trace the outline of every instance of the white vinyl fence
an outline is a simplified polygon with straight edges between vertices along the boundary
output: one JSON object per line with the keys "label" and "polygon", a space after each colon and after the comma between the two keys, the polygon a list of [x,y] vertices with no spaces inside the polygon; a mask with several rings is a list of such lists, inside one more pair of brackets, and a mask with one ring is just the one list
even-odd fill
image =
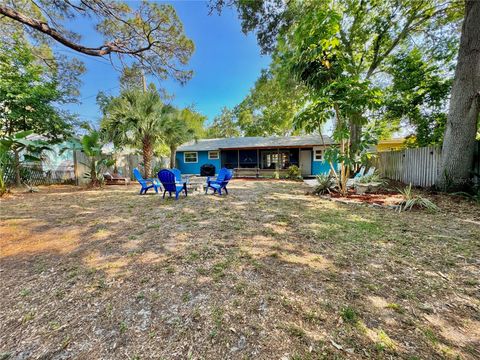
{"label": "white vinyl fence", "polygon": [[[406,184],[410,183],[414,186],[427,187],[435,186],[439,176],[439,170],[441,159],[441,146],[430,146],[428,147],[407,149],[398,151],[382,152],[378,153],[377,166],[379,172],[381,176],[390,179],[400,181]],[[474,162],[472,166],[473,181],[480,184],[480,142],[477,140],[475,148]]]}

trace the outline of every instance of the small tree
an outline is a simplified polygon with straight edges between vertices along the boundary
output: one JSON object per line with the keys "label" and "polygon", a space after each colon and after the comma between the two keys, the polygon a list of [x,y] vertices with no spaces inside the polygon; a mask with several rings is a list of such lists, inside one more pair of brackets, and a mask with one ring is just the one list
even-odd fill
{"label": "small tree", "polygon": [[90,185],[95,187],[101,185],[101,179],[99,179],[99,173],[104,165],[106,165],[107,160],[103,158],[102,149],[103,143],[99,140],[101,139],[99,131],[94,130],[90,130],[90,132],[82,137],[81,142],[82,151],[85,155],[89,157],[90,161],[89,165],[90,171],[84,175],[90,179]]}
{"label": "small tree", "polygon": [[114,160],[107,157],[103,154],[102,149],[104,145],[101,134],[99,131],[87,126],[88,133],[84,135],[79,139],[73,138],[67,141],[65,146],[61,149],[61,153],[67,150],[76,151],[81,151],[89,158],[89,162],[85,165],[89,167],[89,171],[83,175],[90,180],[90,186],[95,187],[99,186],[104,182],[100,175],[104,171],[110,166],[114,165]]}
{"label": "small tree", "polygon": [[163,130],[162,134],[163,142],[169,147],[170,153],[170,167],[175,168],[175,154],[178,146],[196,137],[195,132],[187,123],[186,118],[186,113],[187,109],[182,110],[172,109],[172,111],[166,114],[162,126]]}
{"label": "small tree", "polygon": [[119,97],[111,99],[104,109],[105,114],[101,123],[101,127],[105,134],[108,140],[113,141],[114,145],[119,147],[128,146],[138,147],[142,149],[144,168],[144,177],[150,177],[151,171],[151,166],[154,150],[162,142],[163,124],[165,116],[170,112],[172,108],[164,105],[159,94],[153,86],[150,86],[148,90],[144,91],[140,89],[127,90],[121,93]]}

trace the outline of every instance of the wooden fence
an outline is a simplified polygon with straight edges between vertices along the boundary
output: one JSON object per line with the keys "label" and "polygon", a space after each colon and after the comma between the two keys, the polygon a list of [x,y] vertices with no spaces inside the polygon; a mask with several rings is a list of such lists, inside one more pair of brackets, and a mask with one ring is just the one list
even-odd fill
{"label": "wooden fence", "polygon": [[[441,161],[441,147],[437,146],[431,146],[427,147],[407,149],[398,151],[379,152],[376,165],[381,176],[390,179],[400,181],[406,184],[410,183],[414,186],[426,187],[430,187],[435,185],[439,177],[439,169]],[[480,142],[476,142],[476,146],[474,162],[472,169],[474,182],[480,183]]]}
{"label": "wooden fence", "polygon": [[[118,173],[128,178],[133,178],[133,168],[139,168],[143,173],[143,159],[142,155],[129,154],[116,157]],[[83,152],[77,151],[74,158],[74,163],[77,168],[77,172],[76,177],[79,183],[85,183],[89,181],[84,175],[90,171],[89,166],[90,160]],[[166,160],[163,158],[153,157],[151,166],[152,172],[157,168],[166,167]],[[106,170],[112,173],[113,171],[113,166]]]}

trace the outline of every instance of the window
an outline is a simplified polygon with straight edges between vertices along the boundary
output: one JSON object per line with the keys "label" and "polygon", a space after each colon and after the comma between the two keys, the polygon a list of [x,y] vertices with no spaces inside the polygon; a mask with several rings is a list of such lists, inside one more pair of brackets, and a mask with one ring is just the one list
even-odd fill
{"label": "window", "polygon": [[261,169],[287,169],[291,165],[295,164],[296,165],[298,164],[298,160],[296,156],[294,157],[289,150],[276,150],[272,151],[261,151],[261,162],[262,160]]}
{"label": "window", "polygon": [[184,163],[197,163],[198,161],[198,153],[196,152],[184,152]]}
{"label": "window", "polygon": [[208,154],[208,159],[210,160],[215,159],[219,159],[219,151],[209,151]]}
{"label": "window", "polygon": [[314,161],[323,161],[323,150],[321,149],[314,149]]}

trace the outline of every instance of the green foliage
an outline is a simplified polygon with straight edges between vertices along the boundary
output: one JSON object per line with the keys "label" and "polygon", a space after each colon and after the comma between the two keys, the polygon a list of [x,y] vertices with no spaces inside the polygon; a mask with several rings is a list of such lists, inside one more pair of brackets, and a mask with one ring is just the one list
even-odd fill
{"label": "green foliage", "polygon": [[73,138],[67,141],[61,151],[70,150],[81,150],[89,159],[89,163],[83,165],[89,166],[89,171],[84,173],[84,178],[89,179],[90,181],[90,186],[94,187],[102,185],[104,180],[102,174],[109,167],[115,165],[115,160],[107,157],[101,152],[104,145],[101,132],[90,127],[87,127],[88,133],[82,136],[80,140]]}
{"label": "green foliage", "polygon": [[7,183],[6,175],[6,171],[9,166],[13,162],[11,158],[7,152],[1,151],[0,152],[0,197],[4,195],[8,190]]}
{"label": "green foliage", "polygon": [[471,192],[454,192],[449,195],[460,196],[466,198],[466,199],[471,200],[479,204],[480,204],[480,185],[477,185],[473,187]]}
{"label": "green foliage", "polygon": [[342,308],[340,313],[341,317],[346,323],[355,324],[358,320],[358,315],[355,309],[354,309],[351,307],[347,306]]}
{"label": "green foliage", "polygon": [[288,167],[287,172],[287,178],[293,180],[297,180],[302,179],[301,171],[298,166],[294,165],[292,165]]}
{"label": "green foliage", "polygon": [[162,117],[172,109],[164,105],[157,91],[153,89],[149,89],[145,92],[138,89],[123,91],[120,96],[110,99],[105,107],[105,115],[101,123],[101,129],[109,140],[113,141],[115,145],[121,147],[127,145],[137,147],[142,147],[146,137],[154,144],[161,141],[162,121]]}
{"label": "green foliage", "polygon": [[116,148],[128,147],[142,148],[145,176],[149,177],[152,158],[155,152],[165,154],[170,152],[172,167],[174,163],[176,148],[184,142],[205,136],[205,131],[203,125],[206,118],[191,108],[177,109],[172,106],[163,104],[161,96],[151,83],[146,92],[135,87],[122,91],[120,96],[112,98],[101,94],[96,98],[104,115],[101,124],[102,131],[106,139],[113,142]]}
{"label": "green foliage", "polygon": [[50,79],[44,67],[38,64],[32,49],[22,41],[16,41],[12,43],[1,43],[0,48],[0,132],[9,135],[23,131],[32,131],[40,135],[55,139],[72,134],[73,119],[69,114],[58,109],[57,104],[65,101],[65,95],[61,90],[56,78]]}
{"label": "green foliage", "polygon": [[322,175],[317,175],[316,179],[318,184],[317,185],[314,190],[313,193],[319,195],[323,195],[331,192],[331,190],[334,186],[334,182],[332,178],[329,174],[320,174]]}
{"label": "green foliage", "polygon": [[[43,151],[51,150],[51,148],[47,142],[42,140],[29,140],[28,137],[32,135],[33,131],[31,130],[18,132],[12,135],[4,135],[0,137],[0,176],[2,179],[3,184],[2,188],[6,189],[6,182],[7,172],[9,168],[12,168],[14,173],[15,183],[18,187],[21,183],[22,179],[28,180],[28,176],[22,175],[22,166],[24,162],[34,162],[41,161],[41,156]],[[23,162],[21,159],[21,153],[23,156]]]}
{"label": "green foliage", "polygon": [[[443,82],[428,68],[426,74],[409,80],[408,66],[415,66],[415,58],[402,59],[401,52],[409,54],[413,47],[417,47],[432,60],[428,62],[447,72],[457,48],[458,38],[458,25],[462,17],[462,8],[458,2],[444,2],[440,0],[425,1],[369,0],[363,1],[337,0],[249,1],[234,0],[229,3],[237,7],[244,32],[255,31],[259,43],[263,51],[274,53],[270,72],[278,78],[293,80],[305,87],[305,94],[301,98],[300,111],[294,121],[297,131],[316,132],[328,121],[334,121],[342,134],[336,136],[343,141],[341,155],[355,160],[362,151],[360,146],[362,129],[370,121],[379,135],[386,136],[398,127],[380,114],[387,109],[384,93],[395,78],[399,91],[406,83],[412,90],[417,82],[422,86],[420,97],[409,99],[399,107],[402,112],[426,105],[432,108],[444,99],[443,95],[448,87],[448,78]],[[435,127],[434,138],[441,132],[442,117],[437,113],[422,113],[422,118],[411,114],[412,122],[418,123],[419,133]],[[277,103],[262,103],[261,115],[276,108]],[[262,119],[258,112],[250,111],[247,115],[247,123]],[[212,1],[212,8],[220,9],[226,4],[225,0]],[[394,59],[404,62],[413,61],[402,68]],[[288,105],[293,106],[296,100],[292,100]]]}
{"label": "green foliage", "polygon": [[[23,31],[40,44],[48,44],[52,42],[52,31],[48,28],[53,28],[55,33],[53,39],[76,51],[87,55],[108,57],[118,68],[125,65],[138,67],[160,79],[171,77],[183,83],[192,77],[192,71],[184,69],[194,50],[194,43],[185,35],[183,25],[172,5],[145,1],[139,2],[132,6],[130,1],[42,1],[10,1],[4,5],[7,9],[20,13],[24,21],[31,23],[40,22],[45,25],[41,29],[31,26],[23,25],[7,16],[3,16],[1,20],[1,28],[6,28],[12,31]],[[91,19],[93,27],[97,34],[98,42],[91,47],[85,45],[80,42],[81,36],[75,32],[77,25],[75,20],[84,17]]]}
{"label": "green foliage", "polygon": [[215,117],[211,126],[207,130],[207,138],[221,138],[236,137],[240,136],[240,130],[237,123],[234,111],[225,107],[221,109],[221,114]]}
{"label": "green foliage", "polygon": [[175,168],[175,153],[178,146],[193,139],[197,138],[203,134],[203,124],[205,117],[200,114],[195,112],[187,108],[182,110],[172,109],[164,116],[162,126],[162,141],[170,149],[170,166]]}
{"label": "green foliage", "polygon": [[399,190],[402,195],[404,199],[398,204],[398,212],[405,211],[409,211],[413,209],[413,208],[422,209],[424,208],[430,211],[437,211],[438,207],[432,202],[426,198],[419,195],[416,195],[413,193],[411,184],[406,187],[402,190]]}
{"label": "green foliage", "polygon": [[386,184],[386,180],[381,177],[378,173],[373,173],[375,174],[367,175],[363,176],[359,178],[359,179],[355,181],[362,184],[375,183],[379,183],[383,185]]}
{"label": "green foliage", "polygon": [[385,118],[389,123],[399,123],[405,119],[415,130],[415,135],[406,143],[410,146],[425,146],[442,143],[447,114],[446,107],[452,83],[451,74],[432,60],[425,60],[419,48],[414,48],[410,52],[398,54],[390,60],[388,71],[393,77],[392,85],[387,90],[385,103],[386,107]]}
{"label": "green foliage", "polygon": [[235,113],[238,120],[238,125],[244,135],[251,136],[287,135],[292,133],[294,116],[303,104],[304,100],[304,90],[302,86],[289,77],[285,79],[279,74],[272,70],[262,70],[262,74],[256,82],[254,86],[246,97],[235,109]]}
{"label": "green foliage", "polygon": [[[78,59],[72,58],[63,53],[54,53],[52,49],[52,43],[50,38],[38,37],[35,32],[31,32],[29,28],[24,26],[4,16],[0,18],[0,40],[1,46],[5,49],[12,49],[17,46],[26,47],[31,51],[34,59],[34,63],[42,69],[45,81],[57,81],[57,89],[62,95],[61,102],[75,102],[80,93],[81,83],[81,74],[85,72],[85,68],[82,62]],[[38,2],[10,2],[10,4],[20,5],[25,12],[34,13],[33,16],[38,16]]]}
{"label": "green foliage", "polygon": [[120,148],[125,146],[129,146],[142,149],[145,172],[145,177],[150,177],[151,165],[154,149],[159,146],[162,142],[163,125],[165,116],[174,109],[170,106],[165,106],[154,86],[150,86],[147,90],[134,89],[123,91],[118,97],[108,100],[104,107],[104,116],[101,122],[101,131],[109,141],[113,142],[115,146]]}

